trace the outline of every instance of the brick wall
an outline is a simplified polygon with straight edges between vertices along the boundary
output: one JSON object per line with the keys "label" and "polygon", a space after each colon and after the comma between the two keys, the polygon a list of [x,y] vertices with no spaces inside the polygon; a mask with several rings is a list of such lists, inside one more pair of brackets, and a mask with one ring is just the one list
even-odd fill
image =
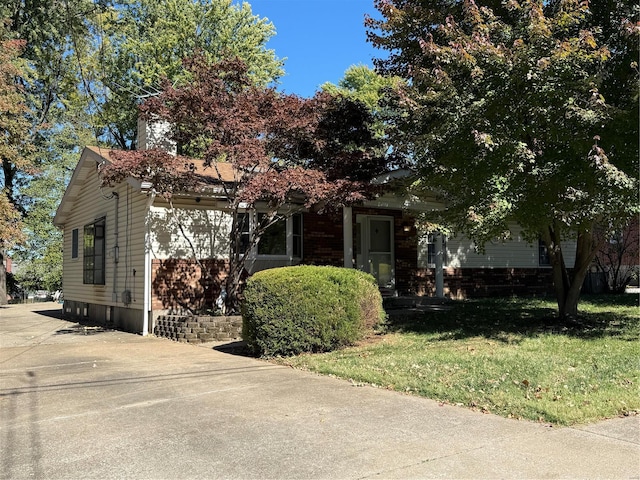
{"label": "brick wall", "polygon": [[331,212],[320,215],[315,213],[305,213],[303,216],[303,256],[302,263],[309,265],[328,265],[342,267],[344,257],[343,248],[343,226],[342,211],[337,212]]}
{"label": "brick wall", "polygon": [[155,258],[152,262],[152,311],[170,311],[174,312],[195,311],[211,308],[219,295],[228,272],[228,262],[222,260],[206,259],[199,262],[208,270],[208,275],[202,275],[201,268],[199,264],[193,260],[183,259],[169,259],[161,260]]}
{"label": "brick wall", "polygon": [[[525,295],[553,293],[552,278],[552,270],[547,268],[503,268],[487,269],[471,268],[465,269],[455,268],[445,268],[444,275],[444,285],[445,295],[454,298],[481,297],[507,295]],[[416,293],[420,295],[435,295],[435,269],[418,269],[416,276]]]}

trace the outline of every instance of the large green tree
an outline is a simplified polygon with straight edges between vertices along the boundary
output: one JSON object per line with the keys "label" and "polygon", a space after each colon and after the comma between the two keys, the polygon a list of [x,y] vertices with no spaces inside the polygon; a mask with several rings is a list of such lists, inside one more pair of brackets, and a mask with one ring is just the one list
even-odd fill
{"label": "large green tree", "polygon": [[[51,277],[50,272],[60,271],[61,235],[51,226],[51,218],[61,197],[72,167],[68,149],[59,148],[60,136],[70,135],[76,147],[90,124],[89,102],[79,88],[80,83],[79,52],[91,52],[92,22],[105,7],[91,0],[43,0],[36,2],[25,0],[8,0],[0,3],[0,17],[6,26],[4,35],[9,39],[21,39],[24,43],[16,61],[21,68],[11,76],[11,83],[22,95],[20,103],[13,103],[23,107],[13,120],[20,122],[19,132],[21,143],[18,148],[19,156],[8,155],[6,151],[0,153],[2,185],[12,209],[20,215],[23,235],[12,247],[9,254],[19,260],[24,272],[34,278],[35,267],[30,262],[37,258],[43,263],[38,270]],[[46,188],[38,188],[38,184],[48,183]],[[59,172],[56,176],[49,175],[52,170]],[[45,282],[35,288],[46,288]],[[59,287],[59,280],[52,283]]]}
{"label": "large green tree", "polygon": [[365,65],[353,65],[346,70],[342,79],[340,79],[336,85],[328,81],[320,86],[322,90],[333,95],[343,95],[355,100],[363,102],[372,112],[378,111],[381,107],[381,103],[386,92],[399,86],[403,83],[401,78],[381,75],[371,68]]}
{"label": "large green tree", "polygon": [[[420,180],[415,183],[415,193],[435,192],[447,203],[443,218],[458,231],[466,232],[481,249],[485,242],[496,237],[508,238],[510,221],[519,223],[531,241],[544,240],[548,248],[560,317],[576,316],[581,285],[598,248],[594,235],[595,230],[614,231],[638,209],[638,64],[638,4],[620,0],[509,0],[505,2],[474,0],[376,0],[382,19],[367,18],[370,41],[391,54],[376,63],[381,72],[406,77],[409,85],[396,96],[405,114],[396,117],[395,149],[402,150],[415,164]],[[562,244],[566,240],[576,241],[575,264],[566,266]]]}
{"label": "large green tree", "polygon": [[164,78],[177,85],[189,80],[189,74],[183,65],[183,60],[199,51],[210,61],[216,61],[228,56],[235,56],[247,63],[253,82],[263,86],[275,81],[283,74],[283,61],[277,58],[274,51],[266,48],[266,43],[276,33],[273,24],[266,19],[253,14],[249,3],[235,4],[230,0],[120,0],[110,14],[101,17],[101,23],[95,28],[100,46],[91,58],[85,59],[92,68],[86,72],[87,89],[100,105],[96,123],[100,130],[98,135],[121,149],[135,149],[137,108],[144,99],[159,93]]}
{"label": "large green tree", "polygon": [[346,70],[342,79],[336,84],[326,82],[320,86],[323,91],[335,96],[340,95],[353,101],[362,102],[372,115],[373,123],[373,128],[377,137],[382,140],[380,148],[384,149],[384,153],[387,157],[390,167],[404,165],[400,157],[395,155],[388,142],[393,124],[393,117],[399,113],[391,94],[404,85],[404,81],[398,76],[384,76],[365,65],[353,65]]}
{"label": "large green tree", "polygon": [[15,82],[15,78],[20,75],[18,58],[24,46],[24,42],[11,39],[5,23],[0,23],[0,158],[2,162],[2,184],[0,184],[0,306],[7,302],[5,259],[7,249],[12,247],[22,236],[20,217],[20,212],[15,204],[13,192],[11,186],[13,170],[19,168],[28,168],[29,160],[25,154],[29,151],[27,140],[28,123],[25,116],[28,111],[24,91]]}

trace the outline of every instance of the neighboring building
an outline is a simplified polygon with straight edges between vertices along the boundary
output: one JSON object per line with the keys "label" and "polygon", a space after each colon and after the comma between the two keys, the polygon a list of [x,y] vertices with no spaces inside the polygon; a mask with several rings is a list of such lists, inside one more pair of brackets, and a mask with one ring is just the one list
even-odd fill
{"label": "neighboring building", "polygon": [[[165,199],[153,195],[135,178],[111,188],[100,188],[98,165],[110,161],[110,151],[88,146],[83,152],[53,222],[64,230],[63,290],[65,315],[113,323],[118,329],[145,334],[152,332],[155,318],[162,313],[201,309],[213,306],[225,278],[231,216],[225,212],[226,201],[216,192],[174,196],[172,210]],[[360,206],[344,208],[338,212],[322,214],[305,211],[273,227],[263,236],[247,267],[248,275],[263,269],[296,264],[319,264],[357,268],[374,274],[384,295],[431,295],[461,297],[548,292],[551,284],[551,272],[546,259],[544,246],[528,244],[514,228],[512,240],[487,244],[484,253],[478,253],[470,240],[460,237],[444,239],[438,235],[419,236],[406,199],[390,193]],[[576,248],[566,245],[565,258],[571,264]],[[426,202],[419,206],[424,211],[437,210],[441,205]],[[207,176],[202,162],[195,161],[198,173]],[[247,211],[248,218],[261,212]],[[202,275],[201,265],[208,271]]]}

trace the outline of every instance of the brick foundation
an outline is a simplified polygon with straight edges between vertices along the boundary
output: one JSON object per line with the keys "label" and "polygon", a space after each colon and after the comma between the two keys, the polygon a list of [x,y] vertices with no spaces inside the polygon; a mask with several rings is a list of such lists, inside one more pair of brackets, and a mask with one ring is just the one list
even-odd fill
{"label": "brick foundation", "polygon": [[[500,268],[488,269],[472,268],[464,269],[445,268],[444,275],[444,285],[445,295],[452,298],[482,297],[512,295],[539,295],[553,293],[552,278],[552,269],[520,268]],[[415,294],[435,296],[435,269],[421,269],[417,271],[415,281],[416,289]]]}

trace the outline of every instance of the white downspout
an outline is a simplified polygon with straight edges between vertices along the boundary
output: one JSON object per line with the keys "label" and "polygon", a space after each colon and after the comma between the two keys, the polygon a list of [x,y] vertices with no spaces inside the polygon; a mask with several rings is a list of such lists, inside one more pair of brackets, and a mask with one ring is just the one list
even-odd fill
{"label": "white downspout", "polygon": [[352,207],[345,206],[343,209],[343,252],[344,260],[343,264],[345,268],[353,268],[353,235],[352,212]]}
{"label": "white downspout", "polygon": [[144,245],[145,250],[144,261],[144,284],[143,319],[142,335],[144,336],[148,335],[151,306],[151,242],[150,227],[151,207],[153,204],[155,197],[155,192],[151,191],[147,201],[146,208],[145,230]]}

